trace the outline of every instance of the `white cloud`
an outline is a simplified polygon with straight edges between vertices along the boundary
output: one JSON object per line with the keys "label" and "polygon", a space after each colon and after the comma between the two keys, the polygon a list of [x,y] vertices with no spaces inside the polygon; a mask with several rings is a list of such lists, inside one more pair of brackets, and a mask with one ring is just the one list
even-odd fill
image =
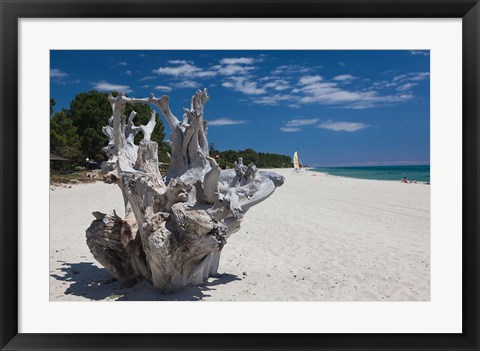
{"label": "white cloud", "polygon": [[212,67],[209,69],[213,70],[219,74],[226,76],[239,75],[246,75],[257,67],[251,66],[246,66],[253,64],[257,60],[253,58],[241,57],[237,58],[224,58],[219,61],[220,64]]}
{"label": "white cloud", "polygon": [[372,108],[381,105],[401,103],[411,100],[414,96],[408,93],[401,93],[403,94],[391,95],[381,96],[377,95],[370,98],[367,98],[364,100],[357,101],[352,104],[345,106],[352,109],[363,109]]}
{"label": "white cloud", "polygon": [[266,90],[262,88],[258,87],[256,82],[250,82],[245,80],[245,78],[241,77],[230,77],[231,80],[223,83],[222,86],[233,89],[233,90],[241,92],[248,95],[258,95],[266,93]]}
{"label": "white cloud", "polygon": [[288,132],[296,132],[301,131],[300,127],[317,124],[318,120],[317,118],[312,118],[314,119],[296,119],[287,121],[287,122],[284,126],[280,128],[281,131]]}
{"label": "white cloud", "polygon": [[118,62],[118,65],[125,66],[127,65],[127,62]]}
{"label": "white cloud", "polygon": [[67,73],[63,72],[59,69],[50,69],[50,77],[55,78],[59,78],[59,79],[67,77],[68,75]]}
{"label": "white cloud", "polygon": [[185,64],[190,64],[194,63],[192,61],[180,60],[169,60],[168,62],[172,64],[184,65]]}
{"label": "white cloud", "polygon": [[171,87],[159,85],[157,86],[153,89],[160,91],[170,92],[172,89]]}
{"label": "white cloud", "polygon": [[414,81],[421,81],[425,79],[429,78],[430,74],[429,72],[418,72],[420,73],[412,74],[409,78],[409,80]]}
{"label": "white cloud", "polygon": [[[413,99],[413,95],[407,92],[419,81],[428,78],[429,72],[410,73],[396,77],[397,81],[368,82],[364,79],[360,80],[362,86],[353,89],[345,89],[343,84],[358,78],[350,74],[337,75],[332,80],[326,80],[319,74],[302,75],[298,78],[283,74],[272,74],[292,69],[294,65],[277,67],[276,71],[269,75],[257,77],[249,75],[234,74],[223,81],[222,86],[252,96],[249,101],[255,104],[275,106],[282,103],[289,107],[297,108],[305,104],[334,105],[342,108],[357,109],[364,109],[393,104],[402,103]],[[380,91],[386,88],[397,89],[397,92],[387,94]],[[229,73],[220,71],[227,67],[218,65],[210,68],[223,73]],[[250,66],[239,66],[240,72],[244,68]],[[293,80],[297,79],[296,84]]]}
{"label": "white cloud", "polygon": [[178,88],[182,89],[183,88],[197,88],[201,85],[200,84],[194,81],[190,80],[186,80],[174,84],[175,87]]}
{"label": "white cloud", "polygon": [[280,130],[284,132],[296,132],[301,131],[301,128],[293,127],[281,127]]}
{"label": "white cloud", "polygon": [[[429,78],[430,74],[429,72],[411,72],[409,73],[401,74],[393,77],[391,81],[386,80],[373,83],[373,87],[377,89],[390,88],[394,88],[400,92],[404,92],[408,91],[419,84],[418,82],[425,80]],[[392,101],[386,101],[388,102],[396,102],[405,101],[414,97],[410,94],[404,94],[400,95],[396,95],[390,96],[387,98]]]}
{"label": "white cloud", "polygon": [[286,101],[294,99],[294,95],[282,94],[274,94],[276,95],[265,96],[259,97],[252,101],[254,103],[264,105],[276,105],[280,102],[282,101]]}
{"label": "white cloud", "polygon": [[235,120],[227,118],[221,118],[219,119],[209,120],[208,123],[209,126],[218,126],[235,125],[247,123],[243,120]]}
{"label": "white cloud", "polygon": [[289,75],[294,74],[306,73],[312,70],[310,69],[312,68],[299,65],[294,65],[290,64],[292,65],[284,65],[276,67],[276,69],[272,71],[272,74],[276,75],[289,74]]}
{"label": "white cloud", "polygon": [[303,76],[299,81],[299,85],[307,85],[321,81],[322,81],[322,77],[318,75],[314,75],[316,76]]}
{"label": "white cloud", "polygon": [[199,71],[194,74],[195,77],[202,78],[212,77],[217,75],[217,72],[213,71]]}
{"label": "white cloud", "polygon": [[407,78],[409,76],[406,74],[403,74],[393,77],[393,81],[395,81],[393,82],[403,80]]}
{"label": "white cloud", "polygon": [[352,132],[360,130],[369,127],[369,125],[364,123],[350,122],[334,122],[330,120],[329,121],[323,122],[316,127],[335,131],[345,131]]}
{"label": "white cloud", "polygon": [[299,97],[298,101],[303,104],[309,104],[314,103],[332,105],[340,105],[345,108],[360,109],[372,108],[379,105],[398,102],[403,102],[413,97],[409,94],[395,95],[379,95],[378,92],[369,89],[355,90],[346,90],[340,87],[337,82],[323,82],[320,76],[307,76],[301,78],[299,82],[300,87],[294,92],[302,93],[303,97]]}
{"label": "white cloud", "polygon": [[277,83],[273,82],[271,82],[264,84],[263,87],[266,88],[273,88],[277,86]]}
{"label": "white cloud", "polygon": [[421,81],[428,78],[431,74],[428,72],[410,72],[412,73],[402,74],[394,77],[393,80],[394,82],[401,81]]}
{"label": "white cloud", "polygon": [[251,66],[230,65],[223,66],[219,65],[217,65],[210,68],[216,70],[219,74],[227,76],[236,75],[244,75],[255,69],[255,67]]}
{"label": "white cloud", "polygon": [[[266,89],[271,88],[277,91],[281,91],[289,89],[291,87],[288,85],[288,81],[287,81],[283,79],[278,79],[271,81],[263,85],[263,88]],[[271,77],[264,77],[269,79]],[[265,79],[259,79],[262,80],[267,80]]]}
{"label": "white cloud", "polygon": [[132,71],[128,70],[124,73],[127,75],[131,75],[132,73]]}
{"label": "white cloud", "polygon": [[318,122],[318,118],[314,118],[312,119],[298,119],[290,120],[286,123],[286,127],[298,127],[316,124]]}
{"label": "white cloud", "polygon": [[324,83],[316,83],[305,85],[301,90],[307,95],[299,100],[303,103],[315,103],[338,104],[350,103],[361,100],[372,98],[377,94],[371,91],[369,92],[349,91],[341,89],[337,86],[337,83],[332,83],[326,82]]}
{"label": "white cloud", "polygon": [[[221,75],[228,76],[222,81],[222,86],[250,96],[249,103],[272,106],[282,104],[291,107],[298,107],[305,104],[331,105],[351,109],[364,109],[393,104],[403,103],[414,98],[409,91],[417,82],[428,78],[429,72],[408,73],[396,77],[392,80],[373,83],[369,80],[361,79],[351,74],[340,74],[327,81],[320,74],[304,74],[309,71],[314,72],[311,67],[307,68],[299,65],[289,65],[279,66],[267,75],[254,77],[251,73],[256,67],[249,65],[259,60],[239,57],[241,58],[227,58],[220,60],[218,65],[209,67],[209,71],[214,71]],[[349,83],[357,78],[360,86],[347,89],[345,84]],[[381,92],[385,88],[398,89],[389,93]],[[187,62],[178,62],[183,65],[191,64]]]}
{"label": "white cloud", "polygon": [[80,83],[80,80],[76,79],[75,80],[69,79],[69,74],[63,72],[59,69],[50,69],[50,76],[53,84],[64,85],[76,84]]}
{"label": "white cloud", "polygon": [[[286,79],[274,76],[267,76],[251,81],[247,82],[247,78],[241,77],[232,77],[227,81],[223,83],[224,87],[231,88],[252,95],[262,95],[251,100],[252,103],[266,105],[277,105],[282,102],[286,102],[287,106],[296,107],[300,104],[309,104],[336,105],[340,107],[354,109],[365,109],[388,104],[401,103],[409,100],[413,98],[411,94],[403,92],[414,86],[413,80],[423,79],[429,75],[424,73],[408,74],[400,79],[409,79],[411,85],[406,86],[404,90],[398,89],[400,93],[387,95],[382,95],[373,88],[397,87],[400,85],[405,85],[409,81],[402,81],[392,82],[386,81],[374,83],[373,85],[356,89],[344,89],[342,84],[357,78],[352,75],[347,74],[334,77],[334,80],[328,81],[324,80],[320,75],[308,75],[300,77],[295,88],[291,89],[291,83]],[[289,93],[281,94],[266,94],[269,92],[286,90],[290,89]],[[267,81],[263,85],[256,83]]]}
{"label": "white cloud", "polygon": [[125,85],[121,85],[109,83],[105,81],[98,81],[100,82],[91,83],[94,85],[94,89],[101,91],[108,92],[119,92],[128,93],[132,91],[132,90],[129,86]]}
{"label": "white cloud", "polygon": [[314,118],[310,119],[296,119],[288,121],[280,130],[286,132],[297,132],[303,129],[300,127],[315,125],[316,127],[336,131],[345,131],[352,132],[360,130],[369,127],[369,125],[364,123],[350,122],[334,122],[330,120],[318,124],[318,118]]}
{"label": "white cloud", "polygon": [[243,57],[239,57],[241,58],[225,58],[221,60],[220,61],[221,64],[226,65],[230,65],[247,64],[251,64],[255,62],[255,59],[251,58]]}
{"label": "white cloud", "polygon": [[338,81],[345,82],[349,82],[356,78],[356,77],[352,76],[354,75],[348,74],[342,74],[344,75],[339,75],[334,77],[333,80]]}
{"label": "white cloud", "polygon": [[155,79],[157,77],[151,76],[147,76],[145,77],[144,77],[140,79],[139,80],[139,81],[143,81]]}
{"label": "white cloud", "polygon": [[395,87],[399,84],[397,82],[393,82],[384,80],[385,81],[374,82],[373,85],[374,87],[383,88],[388,88]]}
{"label": "white cloud", "polygon": [[177,66],[160,67],[152,72],[161,75],[170,75],[177,78],[180,77],[187,77],[196,78],[211,77],[217,74],[215,71],[206,71],[194,65],[193,62],[182,60],[172,60],[168,62]]}
{"label": "white cloud", "polygon": [[152,72],[162,75],[171,75],[176,77],[181,76],[191,75],[196,72],[200,70],[199,68],[193,65],[186,63],[184,63],[177,66],[165,67],[160,67]]}
{"label": "white cloud", "polygon": [[407,83],[403,85],[402,85],[397,88],[398,91],[405,91],[409,90],[418,84],[414,83]]}
{"label": "white cloud", "polygon": [[429,56],[430,54],[431,53],[427,50],[410,50],[410,54],[413,55],[418,55]]}

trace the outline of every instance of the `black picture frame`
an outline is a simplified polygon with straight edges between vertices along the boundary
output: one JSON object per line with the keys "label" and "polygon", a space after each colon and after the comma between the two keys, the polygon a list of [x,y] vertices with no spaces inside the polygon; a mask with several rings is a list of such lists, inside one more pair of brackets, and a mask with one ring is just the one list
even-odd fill
{"label": "black picture frame", "polygon": [[[0,299],[0,346],[2,350],[165,350],[197,349],[208,350],[274,349],[423,350],[479,350],[479,306],[478,302],[479,264],[479,232],[478,209],[480,75],[480,6],[477,0],[274,0],[197,0],[122,0],[112,1],[64,0],[32,0],[28,1],[0,0],[1,32],[0,161],[1,226],[0,241],[1,254]],[[54,18],[67,18],[154,17],[194,17],[304,18],[309,17],[344,18],[462,18],[463,56],[463,135],[463,191],[463,231],[462,235],[463,261],[463,299],[462,314],[463,332],[459,334],[26,334],[18,333],[18,289],[17,270],[18,246],[17,242],[18,224],[18,149],[17,145],[18,127],[18,18]]]}

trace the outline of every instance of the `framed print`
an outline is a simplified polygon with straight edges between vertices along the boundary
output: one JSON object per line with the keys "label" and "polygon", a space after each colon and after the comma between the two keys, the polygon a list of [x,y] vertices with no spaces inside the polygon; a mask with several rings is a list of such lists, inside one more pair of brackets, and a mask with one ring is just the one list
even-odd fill
{"label": "framed print", "polygon": [[40,349],[282,349],[478,349],[478,188],[479,5],[477,1],[326,1],[233,3],[225,1],[134,2],[42,1],[2,2],[1,223],[1,348],[7,350]]}

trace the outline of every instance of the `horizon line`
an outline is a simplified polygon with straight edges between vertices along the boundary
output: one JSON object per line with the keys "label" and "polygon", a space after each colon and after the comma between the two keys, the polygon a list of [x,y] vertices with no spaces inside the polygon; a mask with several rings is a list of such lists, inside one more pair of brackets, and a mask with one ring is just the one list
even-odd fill
{"label": "horizon line", "polygon": [[390,167],[413,166],[430,166],[430,162],[424,162],[418,161],[420,162],[404,163],[394,163],[396,162],[388,163],[348,163],[326,164],[315,164],[309,165],[306,167],[363,167]]}

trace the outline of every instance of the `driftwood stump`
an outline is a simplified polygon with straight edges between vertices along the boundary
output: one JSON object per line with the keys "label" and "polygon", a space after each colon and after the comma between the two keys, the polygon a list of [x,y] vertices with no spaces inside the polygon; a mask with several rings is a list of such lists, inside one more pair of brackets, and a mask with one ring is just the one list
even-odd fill
{"label": "driftwood stump", "polygon": [[[123,194],[125,209],[125,218],[121,218],[114,212],[107,214],[93,212],[95,219],[86,232],[87,243],[95,259],[117,278],[128,281],[145,279],[164,292],[172,291],[187,285],[197,285],[216,275],[221,251],[228,237],[239,229],[243,216],[250,207],[264,200],[274,192],[275,188],[283,184],[284,178],[276,173],[259,171],[253,164],[245,166],[240,158],[233,170],[222,170],[208,153],[207,124],[202,113],[209,98],[206,90],[199,91],[192,97],[190,109],[184,109],[183,120],[179,120],[170,112],[168,96],[140,99],[130,98],[121,93],[116,97],[108,96],[112,109],[112,116],[103,131],[109,138],[109,144],[104,149],[111,161],[116,162],[116,169],[103,179],[118,184]],[[124,114],[125,106],[130,103],[149,103],[158,108],[165,118],[171,130],[171,162],[167,174],[163,178],[158,168],[157,143],[149,139],[156,122],[155,110],[147,125],[134,126],[135,111],[127,118]],[[138,146],[133,142],[136,133],[142,133],[143,137]]]}

